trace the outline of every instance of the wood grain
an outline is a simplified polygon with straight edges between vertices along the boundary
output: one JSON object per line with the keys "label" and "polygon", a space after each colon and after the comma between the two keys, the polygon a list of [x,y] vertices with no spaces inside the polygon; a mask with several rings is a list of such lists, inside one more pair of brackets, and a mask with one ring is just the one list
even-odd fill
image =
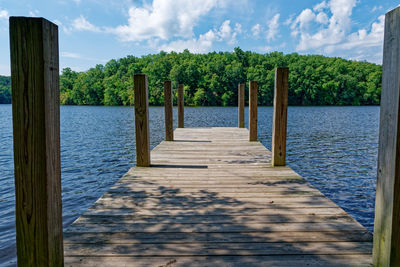
{"label": "wood grain", "polygon": [[199,267],[208,266],[228,266],[232,267],[255,266],[268,266],[291,267],[298,266],[319,267],[323,266],[328,267],[355,266],[359,267],[366,266],[371,266],[370,259],[363,254],[355,254],[351,255],[286,255],[284,258],[280,255],[275,255],[251,257],[247,256],[231,256],[227,255],[223,256],[166,256],[146,257],[142,256],[138,257],[132,256],[106,257],[87,257],[83,256],[69,257],[66,260],[66,266],[91,266],[96,267],[100,266],[104,267],[127,266],[161,266],[165,267],[189,266]]}
{"label": "wood grain", "polygon": [[375,266],[400,266],[400,222],[399,218],[400,214],[400,136],[399,121],[400,95],[399,91],[400,77],[400,8],[397,8],[386,14],[385,22],[383,64],[382,89],[380,115],[380,123],[377,182],[376,191],[373,262]]}
{"label": "wood grain", "polygon": [[257,141],[257,122],[258,120],[257,116],[257,111],[258,91],[258,82],[256,81],[250,81],[249,84],[249,141]]}
{"label": "wood grain", "polygon": [[63,256],[61,186],[60,142],[59,80],[58,26],[42,18],[10,17],[11,78],[12,90],[12,102],[14,149],[15,184],[16,198],[16,222],[18,266],[63,266]]}
{"label": "wood grain", "polygon": [[239,84],[238,87],[238,127],[240,128],[244,128],[245,126],[244,118],[245,100],[245,84]]}
{"label": "wood grain", "polygon": [[273,122],[272,141],[272,155],[271,162],[272,166],[285,166],[286,152],[287,119],[288,99],[288,86],[289,68],[275,68],[275,79],[274,102]]}
{"label": "wood grain", "polygon": [[184,128],[184,88],[183,84],[178,84],[178,128]]}
{"label": "wood grain", "polygon": [[134,167],[65,231],[66,263],[73,265],[88,266],[92,264],[120,266],[148,266],[164,262],[166,258],[176,260],[169,265],[225,266],[265,266],[269,263],[275,266],[366,266],[371,263],[372,235],[360,224],[296,173],[290,167],[272,167],[270,163],[270,152],[259,142],[248,142],[248,129],[234,127],[226,128],[209,127],[205,128],[179,128],[174,131],[175,142],[162,142],[152,150],[152,168]]}
{"label": "wood grain", "polygon": [[172,82],[170,81],[164,81],[164,96],[165,116],[165,141],[172,141],[174,140],[173,135],[173,115],[172,94]]}
{"label": "wood grain", "polygon": [[136,163],[138,167],[150,167],[150,141],[149,122],[148,99],[148,84],[147,75],[143,74],[134,74],[134,96],[135,116],[136,150]]}

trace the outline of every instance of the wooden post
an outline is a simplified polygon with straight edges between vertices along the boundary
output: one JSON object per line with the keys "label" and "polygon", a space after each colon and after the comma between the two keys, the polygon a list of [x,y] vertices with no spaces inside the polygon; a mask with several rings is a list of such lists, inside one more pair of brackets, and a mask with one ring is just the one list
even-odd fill
{"label": "wooden post", "polygon": [[138,167],[150,167],[150,141],[149,122],[148,99],[148,84],[147,75],[143,74],[134,74],[134,94],[135,116],[136,142],[136,159]]}
{"label": "wooden post", "polygon": [[379,149],[378,156],[375,213],[374,234],[373,261],[374,266],[400,266],[400,126],[399,122],[400,92],[400,7],[386,13],[384,37],[382,89],[381,99],[380,114]]}
{"label": "wooden post", "polygon": [[257,104],[258,96],[257,98],[258,90],[258,85],[257,81],[250,81],[249,84],[249,141],[257,141]]}
{"label": "wooden post", "polygon": [[173,141],[173,115],[172,94],[172,85],[171,81],[164,81],[164,95],[165,115],[165,140],[168,141]]}
{"label": "wooden post", "polygon": [[61,181],[60,144],[59,71],[58,26],[42,18],[11,17],[9,22],[11,67],[12,101],[15,181],[17,261],[18,266],[63,266],[63,249]]}
{"label": "wooden post", "polygon": [[286,150],[287,123],[288,94],[288,84],[289,68],[276,68],[275,71],[274,105],[273,122],[272,147],[272,157],[271,162],[272,166],[285,166]]}
{"label": "wooden post", "polygon": [[178,128],[184,128],[184,89],[183,84],[179,84],[178,87]]}
{"label": "wooden post", "polygon": [[245,99],[245,85],[242,83],[238,85],[238,127],[240,128],[244,128],[245,124],[244,121],[244,117]]}

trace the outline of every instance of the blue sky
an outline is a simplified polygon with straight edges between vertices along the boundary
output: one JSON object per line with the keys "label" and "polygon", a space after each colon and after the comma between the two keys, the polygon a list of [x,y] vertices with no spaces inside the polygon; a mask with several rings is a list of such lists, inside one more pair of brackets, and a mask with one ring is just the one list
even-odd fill
{"label": "blue sky", "polygon": [[272,0],[266,1],[256,0],[76,0],[1,0],[0,6],[0,75],[10,75],[8,20],[9,16],[28,16],[43,17],[59,25],[60,68],[69,67],[77,71],[83,71],[98,64],[105,64],[108,60],[129,55],[140,56],[161,51],[181,51],[187,48],[194,53],[206,53],[210,51],[231,51],[238,46],[243,49],[262,53],[281,51],[285,53],[318,54],[343,57],[349,59],[364,60],[381,64],[384,21],[384,13],[398,6],[398,2],[391,0],[380,1],[376,0]]}

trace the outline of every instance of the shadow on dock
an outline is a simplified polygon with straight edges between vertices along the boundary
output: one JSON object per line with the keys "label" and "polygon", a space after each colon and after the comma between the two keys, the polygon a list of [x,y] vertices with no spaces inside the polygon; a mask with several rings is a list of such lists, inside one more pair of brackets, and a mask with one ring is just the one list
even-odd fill
{"label": "shadow on dock", "polygon": [[[333,203],[301,179],[291,180],[273,180],[277,177],[264,177],[260,182],[254,170],[245,170],[249,175],[239,175],[234,169],[226,168],[218,171],[218,176],[213,176],[214,168],[195,171],[189,174],[179,165],[167,166],[157,165],[159,169],[135,169],[126,175],[101,198],[81,217],[67,229],[65,236],[66,266],[93,265],[107,266],[132,265],[180,266],[184,265],[261,266],[269,265],[288,266],[336,266],[369,265],[371,249],[371,234]],[[195,169],[200,166],[191,166],[187,169]]]}

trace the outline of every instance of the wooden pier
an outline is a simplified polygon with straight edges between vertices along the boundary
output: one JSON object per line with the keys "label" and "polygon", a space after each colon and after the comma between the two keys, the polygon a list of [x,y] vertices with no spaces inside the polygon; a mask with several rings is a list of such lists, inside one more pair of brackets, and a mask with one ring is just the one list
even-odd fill
{"label": "wooden pier", "polygon": [[272,153],[257,141],[258,81],[249,81],[249,130],[244,128],[244,84],[238,85],[238,128],[184,128],[184,85],[178,82],[178,129],[172,130],[172,81],[165,81],[164,86],[166,140],[150,152],[150,141],[148,103],[148,80],[145,74],[134,74],[135,129],[136,135],[136,165],[63,233],[62,224],[60,137],[58,29],[56,25],[42,18],[10,17],[10,41],[16,213],[16,235],[18,266],[97,266],[371,266],[400,266],[400,90],[400,37],[400,6],[386,14],[385,27],[378,163],[373,244],[371,233],[335,204],[286,165],[286,134],[289,69],[276,67],[275,78]]}
{"label": "wooden pier", "polygon": [[362,226],[335,204],[288,167],[270,167],[271,153],[259,142],[249,142],[249,131],[242,128],[179,128],[174,132],[175,142],[164,141],[151,152],[151,168],[134,167],[64,232],[65,266],[258,266],[370,266],[372,259],[372,235]]}

